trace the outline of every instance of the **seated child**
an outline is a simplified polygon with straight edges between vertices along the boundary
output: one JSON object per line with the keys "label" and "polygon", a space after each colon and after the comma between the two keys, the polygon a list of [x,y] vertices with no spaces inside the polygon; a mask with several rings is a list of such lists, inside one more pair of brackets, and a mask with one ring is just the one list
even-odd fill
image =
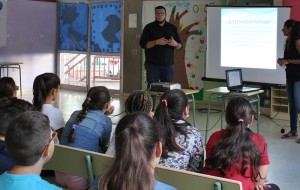
{"label": "seated child", "polygon": [[[72,147],[96,152],[104,153],[106,150],[109,144],[112,127],[112,121],[107,115],[111,114],[114,110],[114,106],[111,103],[111,97],[107,88],[103,86],[92,87],[88,92],[85,100],[82,105],[82,110],[77,111],[73,112],[64,129],[61,140],[61,144]],[[87,179],[77,176],[67,174],[60,172],[56,172],[56,182],[61,185],[67,187],[71,189],[86,189],[89,187],[89,183]]]}
{"label": "seated child", "polygon": [[52,156],[54,149],[54,141],[57,140],[57,133],[51,131],[48,117],[37,111],[28,111],[17,116],[9,126],[5,137],[7,149],[9,154],[15,163],[14,167],[9,171],[3,173],[0,177],[0,185],[1,189],[10,190],[22,189],[35,190],[60,190],[61,188],[51,184],[44,180],[39,176],[43,166]]}
{"label": "seated child", "polygon": [[206,146],[206,158],[205,162],[204,173],[207,174],[226,178],[240,181],[242,182],[243,190],[265,189],[274,190],[279,190],[278,186],[274,184],[265,184],[267,181],[268,168],[270,163],[268,153],[267,145],[263,136],[252,132],[249,127],[253,122],[254,117],[252,108],[248,100],[242,97],[234,98],[229,101],[226,108],[226,114],[225,119],[227,123],[227,127],[226,128],[216,132],[211,135]]}
{"label": "seated child", "polygon": [[109,190],[113,189],[120,190],[175,190],[175,188],[161,182],[155,180],[155,167],[158,165],[162,151],[162,147],[158,130],[156,124],[153,119],[144,113],[132,113],[127,115],[120,120],[116,127],[116,140],[115,145],[116,155],[112,164],[104,174],[96,178],[89,189]]}
{"label": "seated child", "polygon": [[[141,112],[145,113],[151,117],[152,118],[154,114],[152,111],[152,105],[153,107],[152,99],[148,91],[136,90],[129,95],[125,102],[125,110],[126,114],[137,112]],[[115,155],[115,133],[114,133],[110,142],[110,144],[105,154],[113,156]]]}
{"label": "seated child", "polygon": [[160,103],[158,105],[155,111],[154,119],[157,121],[159,130],[162,136],[162,140],[163,148],[162,157],[160,161],[160,165],[167,167],[184,170],[196,172],[201,172],[203,168],[204,158],[204,151],[201,134],[199,130],[186,121],[187,117],[189,116],[189,112],[188,99],[185,93],[180,90],[176,89],[165,92],[161,97]]}
{"label": "seated child", "polygon": [[60,140],[65,123],[63,117],[63,115],[60,110],[52,105],[52,102],[56,100],[58,96],[59,92],[60,83],[60,79],[56,74],[52,73],[44,73],[42,74],[37,76],[34,81],[33,86],[33,104],[37,109],[39,111],[48,116],[52,130],[57,132],[58,133],[58,137]]}
{"label": "seated child", "polygon": [[17,87],[13,78],[9,77],[2,77],[0,80],[0,98],[6,97],[10,98],[8,97],[16,97],[17,93]]}
{"label": "seated child", "polygon": [[14,165],[13,161],[8,154],[6,148],[5,140],[5,136],[9,123],[18,115],[26,111],[30,111],[34,110],[34,106],[30,103],[24,100],[15,98],[16,97],[9,98],[5,97],[0,99],[0,174],[11,169]]}

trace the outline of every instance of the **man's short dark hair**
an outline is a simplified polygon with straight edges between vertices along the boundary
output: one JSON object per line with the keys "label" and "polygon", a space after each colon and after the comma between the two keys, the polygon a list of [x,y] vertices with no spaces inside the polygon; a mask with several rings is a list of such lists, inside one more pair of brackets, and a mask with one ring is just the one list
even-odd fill
{"label": "man's short dark hair", "polygon": [[35,110],[35,108],[32,104],[27,101],[14,97],[8,98],[9,97],[5,97],[0,99],[0,135],[5,136],[9,123],[18,115],[22,113],[27,111],[31,111]]}
{"label": "man's short dark hair", "polygon": [[156,5],[155,10],[160,9],[164,9],[166,13],[166,8],[163,6],[157,6]]}
{"label": "man's short dark hair", "polygon": [[31,166],[35,164],[40,158],[45,148],[49,142],[51,138],[50,137],[51,130],[49,121],[48,117],[40,112],[36,111],[29,111],[21,114],[16,117],[13,122],[11,122],[8,128],[5,138],[7,149],[10,156],[15,161],[16,165],[27,166]]}

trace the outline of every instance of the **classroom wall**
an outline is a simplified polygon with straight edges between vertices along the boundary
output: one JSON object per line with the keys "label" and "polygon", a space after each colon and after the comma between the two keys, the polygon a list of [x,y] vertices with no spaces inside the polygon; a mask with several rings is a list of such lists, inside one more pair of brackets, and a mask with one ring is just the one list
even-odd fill
{"label": "classroom wall", "polygon": [[[142,89],[142,80],[143,82],[142,68],[144,65],[142,62],[142,51],[139,45],[139,41],[141,33],[142,28],[141,24],[142,14],[142,5],[143,1],[129,0],[124,0],[124,24],[123,29],[124,33],[123,60],[123,93],[130,93],[134,90]],[[137,14],[137,28],[129,28],[129,14],[133,14],[131,13]]]}
{"label": "classroom wall", "polygon": [[300,1],[298,0],[283,0],[283,6],[292,6],[291,11],[291,18],[296,20],[300,21]]}
{"label": "classroom wall", "polygon": [[[0,48],[0,62],[6,61],[17,62],[23,62],[22,69],[22,85],[23,91],[27,89],[32,89],[33,80],[38,75],[45,72],[55,72],[55,61],[56,31],[56,3],[39,2],[27,0],[9,0],[7,3],[7,37],[6,46]],[[17,86],[19,83],[19,79],[18,70],[14,69],[8,74],[16,80]]]}

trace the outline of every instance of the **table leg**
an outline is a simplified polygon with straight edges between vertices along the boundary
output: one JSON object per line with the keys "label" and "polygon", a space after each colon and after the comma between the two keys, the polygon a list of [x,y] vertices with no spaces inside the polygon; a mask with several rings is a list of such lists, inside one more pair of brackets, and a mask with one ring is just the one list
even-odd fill
{"label": "table leg", "polygon": [[19,70],[19,74],[20,86],[20,94],[22,97],[22,88],[21,75],[21,68],[19,64],[18,66]]}
{"label": "table leg", "polygon": [[209,125],[210,113],[211,106],[210,103],[211,105],[211,100],[212,94],[210,94],[209,97],[208,105],[207,116],[206,124],[205,137],[205,145],[206,145],[208,138],[207,140],[208,134],[208,129]]}
{"label": "table leg", "polygon": [[195,106],[195,99],[193,94],[191,94],[192,99],[192,103],[193,115],[193,126],[196,127],[196,119]]}
{"label": "table leg", "polygon": [[222,96],[222,101],[221,116],[221,129],[223,129],[223,123],[225,110],[225,106],[226,96]]}
{"label": "table leg", "polygon": [[260,131],[260,97],[261,96],[257,95],[257,115],[258,113],[257,118],[257,132],[259,135]]}

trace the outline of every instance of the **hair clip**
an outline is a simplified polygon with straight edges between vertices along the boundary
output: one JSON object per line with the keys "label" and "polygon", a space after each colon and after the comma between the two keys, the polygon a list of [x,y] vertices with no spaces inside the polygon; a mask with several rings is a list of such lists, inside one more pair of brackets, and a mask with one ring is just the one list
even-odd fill
{"label": "hair clip", "polygon": [[86,99],[87,102],[90,102],[91,100],[90,96],[89,98],[88,96]]}
{"label": "hair clip", "polygon": [[166,107],[168,107],[168,103],[166,99],[162,99],[162,101],[161,102],[165,104]]}
{"label": "hair clip", "polygon": [[77,124],[73,124],[72,127],[74,130],[77,126]]}
{"label": "hair clip", "polygon": [[244,119],[238,119],[238,123],[243,123],[244,121]]}

